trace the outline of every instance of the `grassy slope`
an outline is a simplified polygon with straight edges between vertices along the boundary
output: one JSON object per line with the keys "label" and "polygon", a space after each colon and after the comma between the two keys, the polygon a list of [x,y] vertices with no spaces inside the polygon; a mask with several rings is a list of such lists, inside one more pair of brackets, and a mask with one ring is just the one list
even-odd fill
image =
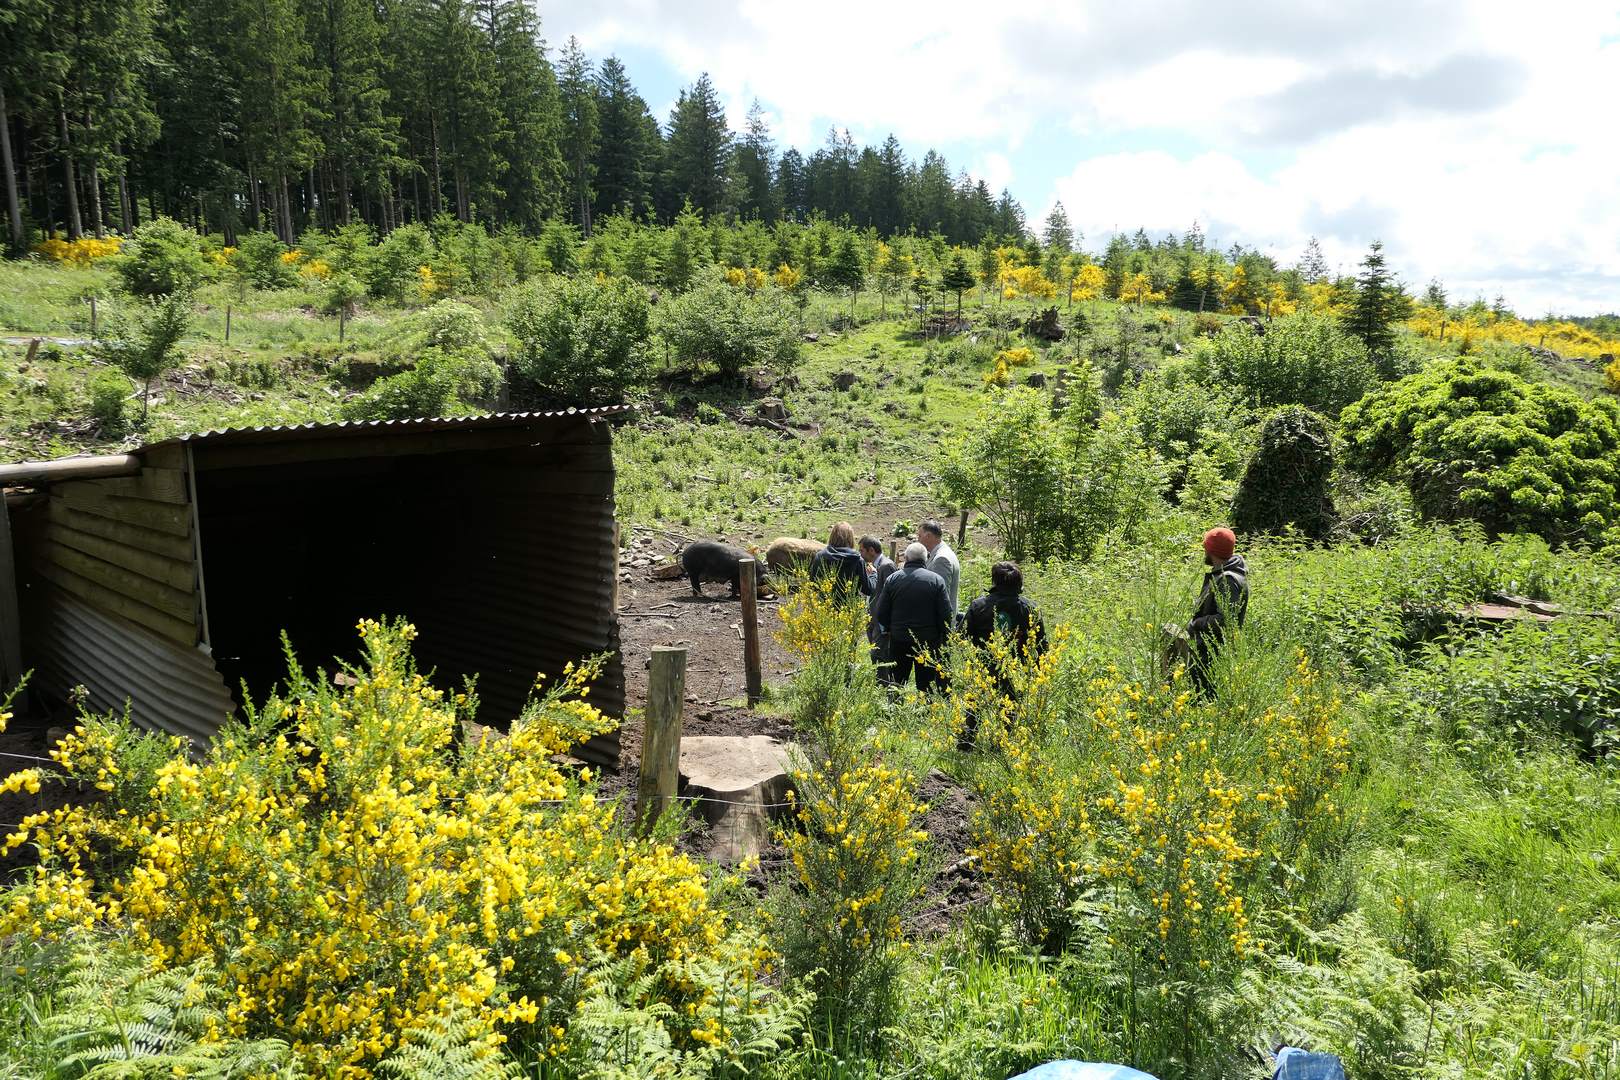
{"label": "grassy slope", "polygon": [[[1448,1062],[1436,1075],[1497,1076],[1514,1054],[1524,1058],[1514,1075],[1605,1076],[1582,1059],[1614,1061],[1614,1048],[1580,1041],[1581,1025],[1620,1023],[1615,940],[1620,921],[1620,780],[1612,766],[1543,750],[1479,755],[1401,725],[1393,697],[1413,685],[1409,657],[1391,657],[1389,668],[1344,672],[1359,724],[1360,767],[1351,800],[1363,823],[1349,898],[1378,940],[1412,961],[1440,963],[1445,989],[1433,998],[1443,1032],[1425,1060]],[[985,401],[981,365],[925,362],[925,350],[898,321],[872,322],[851,333],[825,333],[833,303],[818,300],[807,318],[821,339],[807,348],[797,387],[783,392],[797,434],[735,425],[718,414],[748,409],[752,400],[733,390],[669,386],[654,396],[669,411],[618,433],[620,515],[688,532],[762,538],[779,531],[819,533],[835,513],[874,523],[928,503],[936,438]],[[213,426],[332,418],[350,384],[347,368],[370,360],[402,314],[388,310],[357,319],[340,350],[333,321],[301,310],[306,297],[294,292],[241,299],[206,294],[181,389],[171,386],[155,409],[149,436]],[[830,1065],[817,1075],[866,1076],[916,1063],[916,1075],[983,1075],[1063,1054],[1102,1052],[1114,1036],[1093,1026],[1096,1004],[1040,966],[952,938],[915,957],[908,1018],[916,1027],[885,1068],[862,1061]],[[1189,545],[1199,523],[1171,520],[1145,551],[1091,565],[1034,568],[1030,587],[1052,616],[1071,619],[1101,649],[1115,646],[1148,591],[1176,605],[1199,571]],[[117,448],[133,437],[102,435],[82,423],[96,365],[72,350],[48,351],[22,372],[22,347],[0,348],[0,460]],[[0,336],[82,336],[88,329],[87,291],[106,288],[100,273],[0,263]],[[1257,619],[1286,634],[1315,584],[1335,581],[1354,593],[1363,556],[1346,550],[1306,554],[1269,547],[1256,553]],[[1616,600],[1616,579],[1585,570],[1545,591],[1589,607]],[[1419,545],[1376,573],[1398,575],[1437,555]],[[1369,973],[1358,993],[1375,1006],[1390,988]],[[1364,1075],[1402,1075],[1402,1066],[1379,1067],[1371,1046]],[[1497,585],[1515,587],[1519,570],[1505,564],[1492,571]],[[236,305],[231,346],[223,344],[223,303]],[[1552,374],[1593,390],[1585,368]],[[840,372],[857,374],[852,391],[831,388]],[[1178,316],[1168,341],[1191,332]]]}

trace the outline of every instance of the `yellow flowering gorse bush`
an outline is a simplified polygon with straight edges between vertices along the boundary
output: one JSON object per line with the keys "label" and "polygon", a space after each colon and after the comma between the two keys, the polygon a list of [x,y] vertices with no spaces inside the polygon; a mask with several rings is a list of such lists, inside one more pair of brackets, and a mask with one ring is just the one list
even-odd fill
{"label": "yellow flowering gorse bush", "polygon": [[84,237],[71,242],[52,236],[34,245],[32,251],[58,262],[64,262],[80,268],[87,267],[97,260],[118,254],[123,242],[121,237],[114,236],[102,238]]}
{"label": "yellow flowering gorse bush", "polygon": [[1055,948],[1072,932],[1073,905],[1083,896],[1099,897],[1115,945],[1168,981],[1194,980],[1205,970],[1230,966],[1263,945],[1252,923],[1257,906],[1286,896],[1278,892],[1317,819],[1340,814],[1330,796],[1348,764],[1348,740],[1339,720],[1340,706],[1303,655],[1287,684],[1284,700],[1254,716],[1230,716],[1196,696],[1180,674],[1158,686],[1125,679],[1115,668],[1085,675],[1052,666],[1060,644],[1043,657],[1026,660],[1030,691],[991,705],[998,693],[994,677],[970,664],[965,678],[952,682],[957,706],[988,714],[997,756],[981,778],[975,852],[996,884],[997,899],[1030,941]]}
{"label": "yellow flowering gorse bush", "polygon": [[361,622],[366,662],[341,691],[293,672],[285,695],[220,733],[199,759],[180,741],[138,733],[124,721],[86,719],[53,753],[66,774],[103,790],[103,801],[35,815],[24,827],[42,854],[36,874],[0,901],[0,932],[50,937],[101,923],[119,926],[164,968],[207,958],[228,982],[230,1034],[286,1037],[309,1071],[361,1077],[394,1047],[401,1032],[463,1008],[476,1018],[472,1037],[491,1054],[510,1036],[553,1056],[570,1052],[568,1026],[603,962],[629,963],[649,992],[675,1008],[670,1037],[676,1046],[724,1040],[719,1014],[739,1007],[692,971],[719,958],[739,985],[761,972],[768,955],[712,905],[701,867],[669,846],[628,837],[612,805],[597,801],[586,774],[568,775],[552,757],[610,723],[586,700],[595,665],[571,666],[513,724],[510,736],[462,745],[458,736],[469,701],[432,688],[410,660],[411,627]]}

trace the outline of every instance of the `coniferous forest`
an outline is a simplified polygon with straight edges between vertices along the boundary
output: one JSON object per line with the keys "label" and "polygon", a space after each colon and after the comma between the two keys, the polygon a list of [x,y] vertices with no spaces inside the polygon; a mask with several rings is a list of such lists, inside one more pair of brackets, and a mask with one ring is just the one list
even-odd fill
{"label": "coniferous forest", "polygon": [[995,193],[930,150],[916,158],[891,136],[879,146],[857,147],[846,132],[830,131],[825,146],[807,157],[794,147],[779,151],[757,105],[742,131],[730,130],[716,89],[706,74],[682,92],[669,117],[655,116],[616,56],[592,60],[572,38],[560,50],[547,42],[535,9],[520,0],[413,0],[376,4],[359,0],[176,0],[16,0],[0,18],[0,108],[7,145],[5,167],[12,246],[40,232],[102,236],[163,214],[234,242],[241,232],[272,231],[287,243],[304,230],[364,222],[382,231],[445,214],[492,229],[535,230],[552,218],[568,219],[589,236],[594,220],[618,213],[668,223],[689,203],[698,214],[770,222],[822,215],[889,234],[911,230],[965,244],[1022,231],[1022,211],[1007,192]]}

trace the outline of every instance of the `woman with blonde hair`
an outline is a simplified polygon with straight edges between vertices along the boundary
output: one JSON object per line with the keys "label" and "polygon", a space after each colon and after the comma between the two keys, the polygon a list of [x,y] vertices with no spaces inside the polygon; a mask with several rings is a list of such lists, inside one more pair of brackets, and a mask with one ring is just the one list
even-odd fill
{"label": "woman with blonde hair", "polygon": [[812,580],[834,575],[837,589],[846,595],[871,595],[873,585],[866,574],[864,558],[854,547],[855,535],[852,525],[847,522],[839,522],[832,527],[827,546],[813,557],[809,571]]}

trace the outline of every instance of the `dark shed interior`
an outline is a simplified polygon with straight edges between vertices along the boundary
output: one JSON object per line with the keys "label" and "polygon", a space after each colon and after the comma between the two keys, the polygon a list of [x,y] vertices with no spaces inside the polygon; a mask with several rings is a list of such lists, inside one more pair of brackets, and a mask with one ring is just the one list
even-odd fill
{"label": "dark shed interior", "polygon": [[[590,700],[611,716],[623,715],[624,695],[616,606],[617,556],[609,417],[614,409],[215,431],[141,448],[128,455],[9,467],[35,489],[27,498],[7,497],[0,570],[14,565],[20,615],[8,615],[12,597],[0,588],[0,667],[34,668],[39,693],[62,702],[80,685],[98,711],[130,706],[137,723],[205,741],[244,696],[259,703],[286,677],[283,630],[306,673],[359,657],[358,620],[369,617],[403,617],[417,626],[417,664],[447,690],[476,674],[480,722],[503,728],[521,711],[540,673],[555,677],[567,662],[602,654],[608,658]],[[618,764],[617,730],[575,751],[593,764]]]}
{"label": "dark shed interior", "polygon": [[623,712],[623,683],[613,602],[617,551],[612,534],[612,468],[605,421],[581,418],[467,434],[456,440],[415,440],[406,432],[377,443],[350,438],[290,441],[259,448],[205,440],[194,446],[204,603],[214,662],[237,697],[244,680],[252,698],[261,699],[286,673],[279,633],[284,629],[305,668],[358,657],[357,621],[367,617],[404,617],[417,626],[417,662],[444,687],[476,674],[481,722],[504,727],[520,711],[539,673],[555,676],[566,662],[596,652],[614,652],[592,701],[611,713]]}

